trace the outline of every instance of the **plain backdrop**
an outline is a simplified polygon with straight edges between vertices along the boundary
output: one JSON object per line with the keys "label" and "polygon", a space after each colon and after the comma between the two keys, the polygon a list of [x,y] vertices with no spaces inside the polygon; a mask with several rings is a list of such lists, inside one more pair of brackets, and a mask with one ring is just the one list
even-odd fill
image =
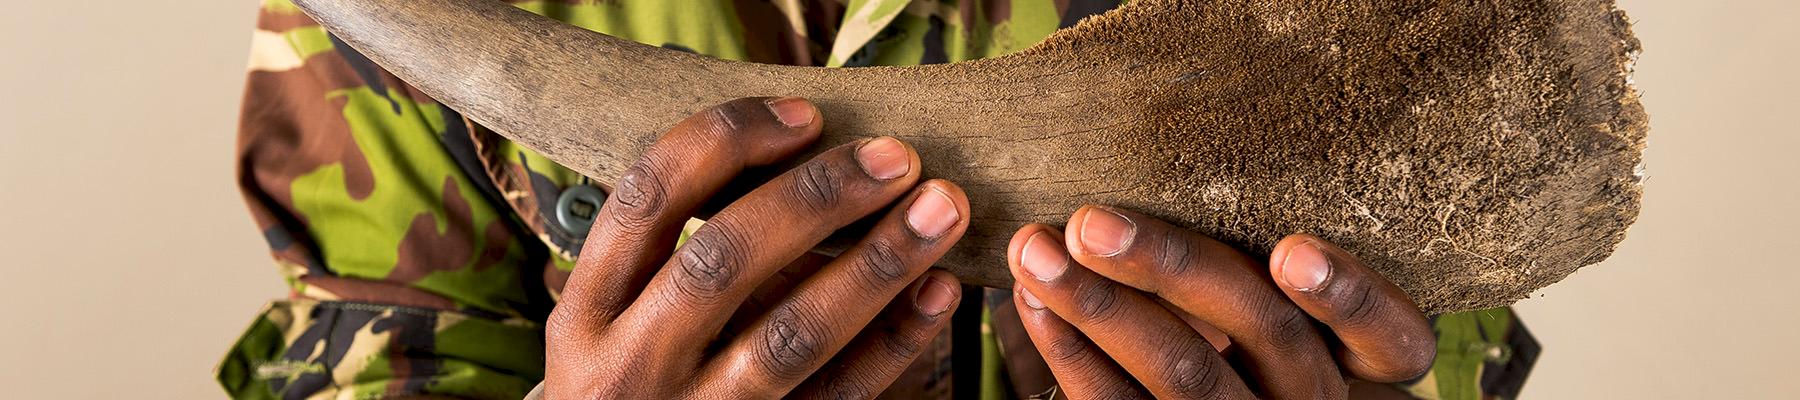
{"label": "plain backdrop", "polygon": [[[285,292],[234,186],[233,138],[256,1],[139,0],[108,2],[19,2],[0,14],[0,311],[0,398],[222,398],[211,377],[215,363],[264,302]],[[1800,64],[1800,3],[1787,0],[1621,0],[1646,48],[1635,75],[1652,120],[1642,215],[1614,256],[1519,304],[1518,311],[1546,348],[1526,387],[1524,398],[1792,399],[1800,389],[1800,262],[1795,262],[1800,148],[1800,83],[1795,70]]]}

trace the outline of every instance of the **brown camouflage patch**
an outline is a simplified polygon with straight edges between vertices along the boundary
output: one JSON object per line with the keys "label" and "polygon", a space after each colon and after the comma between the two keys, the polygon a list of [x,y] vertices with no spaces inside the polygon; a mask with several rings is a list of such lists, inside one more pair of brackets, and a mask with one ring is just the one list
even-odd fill
{"label": "brown camouflage patch", "polygon": [[[415,216],[398,246],[398,254],[394,268],[384,279],[394,282],[415,282],[434,272],[459,269],[468,264],[475,254],[469,239],[474,237],[473,217],[468,203],[461,194],[459,186],[454,178],[446,177],[442,186],[442,208],[446,225],[440,234],[436,216],[429,212],[421,212]],[[478,264],[475,268],[485,268]],[[506,242],[499,242],[502,247]]]}
{"label": "brown camouflage patch", "polygon": [[[984,2],[984,12],[987,22],[991,25],[996,25],[1011,20],[1013,0],[997,0]],[[1057,8],[1059,13],[1066,9],[1066,0],[1058,0]]]}
{"label": "brown camouflage patch", "polygon": [[745,61],[794,65],[814,65],[813,57],[809,50],[807,39],[797,32],[804,32],[805,26],[791,26],[782,10],[766,0],[732,0],[737,16],[743,31],[743,40],[747,57]]}
{"label": "brown camouflage patch", "polygon": [[543,267],[542,275],[547,290],[552,297],[559,299],[564,288],[571,275],[571,271],[564,271],[556,266],[554,261],[547,261]]}
{"label": "brown camouflage patch", "polygon": [[[276,257],[280,260],[313,268],[319,267],[304,216],[294,213],[291,186],[294,179],[326,165],[342,164],[348,191],[353,195],[367,196],[373,190],[372,173],[342,114],[343,103],[322,101],[329,92],[361,86],[346,64],[336,52],[325,52],[308,58],[302,68],[280,71],[253,71],[249,73],[241,114],[238,142],[238,180],[252,215],[270,241]],[[321,100],[293,101],[305,97]]]}

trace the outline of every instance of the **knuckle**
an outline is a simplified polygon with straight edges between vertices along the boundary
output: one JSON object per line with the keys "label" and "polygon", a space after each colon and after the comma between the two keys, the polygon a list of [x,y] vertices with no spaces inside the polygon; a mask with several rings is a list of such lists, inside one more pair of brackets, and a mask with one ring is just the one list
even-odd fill
{"label": "knuckle", "polygon": [[676,255],[681,274],[676,274],[676,287],[684,294],[699,300],[710,300],[720,297],[728,290],[746,263],[745,244],[727,229],[703,230],[692,236]]}
{"label": "knuckle", "polygon": [[741,98],[724,103],[714,107],[708,112],[707,125],[710,131],[715,133],[719,138],[729,140],[744,132],[755,123],[762,119],[759,113],[767,114],[763,111],[751,108],[754,106],[760,106],[760,101],[750,98]]}
{"label": "knuckle", "polygon": [[870,378],[864,377],[859,374],[853,373],[843,377],[843,379],[837,379],[831,382],[828,389],[823,391],[824,395],[832,399],[867,399],[874,398],[874,385]]}
{"label": "knuckle", "polygon": [[795,170],[789,186],[791,197],[795,199],[806,212],[821,213],[833,208],[840,198],[844,183],[838,173],[834,171],[831,165],[821,160],[817,160],[804,164]]}
{"label": "knuckle", "polygon": [[650,226],[667,207],[666,192],[666,185],[661,178],[662,174],[657,162],[647,158],[633,165],[616,181],[611,197],[614,201],[614,206],[611,212],[623,227],[641,229]]}
{"label": "knuckle", "polygon": [[1179,356],[1166,361],[1167,365],[1161,369],[1170,397],[1186,399],[1204,399],[1219,398],[1222,374],[1216,361],[1200,357],[1196,351],[1189,349],[1181,352]]}
{"label": "knuckle", "polygon": [[755,363],[776,378],[786,380],[797,380],[805,376],[815,360],[819,360],[822,353],[823,341],[823,326],[814,318],[818,314],[803,311],[802,303],[792,303],[778,309],[770,315],[769,324],[762,328],[762,342],[754,353]]}
{"label": "knuckle", "polygon": [[887,339],[882,341],[882,348],[897,362],[906,362],[912,359],[915,355],[920,354],[932,338],[927,336],[923,329],[900,330],[890,327],[888,332]]}
{"label": "knuckle", "polygon": [[1179,235],[1166,233],[1161,235],[1159,242],[1154,251],[1154,258],[1158,271],[1168,276],[1176,276],[1189,273],[1196,263],[1197,257],[1195,245]]}
{"label": "knuckle", "polygon": [[1093,357],[1091,345],[1084,339],[1074,334],[1066,334],[1047,343],[1042,350],[1042,354],[1048,364],[1052,365],[1067,366],[1080,364],[1088,358]]}
{"label": "knuckle", "polygon": [[1272,302],[1267,302],[1252,327],[1260,342],[1281,346],[1297,346],[1312,333],[1311,319],[1302,312],[1284,303]]}
{"label": "knuckle", "polygon": [[1094,277],[1077,285],[1075,299],[1080,317],[1091,324],[1104,324],[1113,319],[1121,312],[1120,288],[1101,278]]}
{"label": "knuckle", "polygon": [[1336,314],[1335,318],[1338,325],[1350,328],[1373,328],[1378,323],[1372,318],[1379,315],[1381,298],[1370,285],[1357,283],[1344,286],[1345,293],[1336,297],[1332,308]]}
{"label": "knuckle", "polygon": [[884,239],[873,239],[866,243],[853,262],[854,268],[864,280],[867,288],[883,288],[900,284],[907,278],[908,266],[906,258],[902,256],[892,243]]}
{"label": "knuckle", "polygon": [[1116,379],[1097,382],[1093,382],[1095,395],[1093,398],[1104,399],[1142,399],[1149,398],[1131,381]]}

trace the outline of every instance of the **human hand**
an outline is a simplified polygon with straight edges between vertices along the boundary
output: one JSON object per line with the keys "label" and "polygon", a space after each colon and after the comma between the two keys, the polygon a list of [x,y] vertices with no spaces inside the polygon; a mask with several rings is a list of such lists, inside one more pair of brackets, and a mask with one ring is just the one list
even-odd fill
{"label": "human hand", "polygon": [[1024,327],[1069,398],[1244,398],[1307,399],[1346,398],[1346,377],[1379,382],[1395,382],[1423,375],[1435,357],[1435,336],[1420,309],[1396,286],[1340,248],[1312,235],[1297,234],[1282,239],[1273,250],[1267,267],[1223,243],[1140,214],[1108,207],[1086,206],[1071,215],[1068,235],[1046,225],[1031,224],[1018,230],[1009,244],[1008,261],[1015,278],[1015,303]]}
{"label": "human hand", "polygon": [[[891,383],[941,329],[961,295],[957,279],[943,271],[926,271],[966,231],[969,212],[966,197],[955,184],[936,180],[919,184],[919,156],[901,141],[886,137],[851,143],[827,151],[760,186],[724,208],[675,249],[684,222],[744,168],[771,165],[794,156],[817,140],[824,120],[805,99],[736,99],[688,118],[663,136],[620,178],[598,215],[562,298],[547,322],[546,398],[680,398],[871,397]],[[863,240],[791,285],[767,294],[768,279],[838,229],[891,205]],[[750,313],[747,323],[724,329],[735,313]],[[768,303],[747,304],[753,292]]]}

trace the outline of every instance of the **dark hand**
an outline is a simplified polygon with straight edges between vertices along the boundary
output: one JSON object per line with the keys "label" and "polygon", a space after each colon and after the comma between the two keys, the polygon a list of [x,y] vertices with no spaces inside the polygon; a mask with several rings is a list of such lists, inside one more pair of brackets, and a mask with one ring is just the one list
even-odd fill
{"label": "dark hand", "polygon": [[[792,157],[817,140],[823,121],[815,107],[801,99],[738,99],[699,113],[667,132],[614,186],[614,192],[601,209],[561,301],[549,319],[545,392],[549,399],[628,398],[770,398],[788,396],[870,397],[890,384],[940,330],[961,294],[956,278],[942,271],[926,271],[965,232],[969,205],[959,187],[946,181],[919,182],[919,158],[908,146],[892,138],[877,138],[831,149],[777,177],[720,210],[677,249],[675,244],[686,220],[745,167],[770,165]],[[894,203],[861,242],[770,295],[769,279],[833,232]],[[746,304],[754,292],[767,303]],[[750,315],[736,322],[733,313]]]}
{"label": "dark hand", "polygon": [[1435,354],[1435,337],[1425,317],[1401,290],[1342,249],[1310,234],[1286,237],[1273,249],[1268,267],[1218,241],[1137,213],[1090,205],[1072,214],[1066,235],[1047,225],[1028,225],[1017,232],[1010,243],[1008,259],[1016,280],[1015,299],[1024,327],[1070,398],[1242,398],[1311,399],[1345,398],[1346,377],[1379,382],[1394,382],[1416,377],[1428,370]]}

